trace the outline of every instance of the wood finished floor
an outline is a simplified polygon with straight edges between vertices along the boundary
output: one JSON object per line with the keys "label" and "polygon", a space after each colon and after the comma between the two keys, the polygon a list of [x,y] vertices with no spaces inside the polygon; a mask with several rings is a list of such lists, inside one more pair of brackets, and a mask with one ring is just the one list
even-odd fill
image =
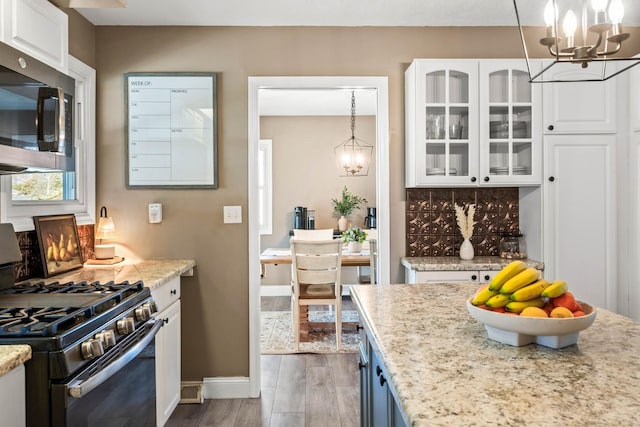
{"label": "wood finished floor", "polygon": [[[327,354],[265,355],[261,355],[261,397],[257,399],[219,399],[207,400],[202,404],[183,404],[178,406],[166,425],[170,427],[195,427],[205,426],[228,427],[254,426],[273,427],[359,427],[360,413],[360,401],[358,359],[358,353]],[[281,311],[290,309],[289,297],[262,297],[261,306],[262,311]],[[348,297],[342,300],[347,307],[352,303]]]}

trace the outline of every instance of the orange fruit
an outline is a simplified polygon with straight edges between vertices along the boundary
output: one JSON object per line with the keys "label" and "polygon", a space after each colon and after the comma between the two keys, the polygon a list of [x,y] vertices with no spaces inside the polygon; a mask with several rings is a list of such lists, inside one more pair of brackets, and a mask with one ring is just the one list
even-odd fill
{"label": "orange fruit", "polygon": [[575,316],[573,314],[568,308],[560,306],[559,307],[555,307],[551,312],[549,316],[549,317],[554,318],[571,318]]}
{"label": "orange fruit", "polygon": [[575,311],[573,313],[574,318],[575,317],[580,317],[585,315],[585,313],[583,311],[579,310]]}
{"label": "orange fruit", "polygon": [[565,307],[571,311],[576,311],[578,308],[577,303],[574,296],[568,291],[558,297],[551,299],[553,303],[554,307]]}
{"label": "orange fruit", "polygon": [[526,307],[520,314],[520,316],[531,317],[542,317],[547,318],[548,316],[546,312],[542,309],[537,307]]}

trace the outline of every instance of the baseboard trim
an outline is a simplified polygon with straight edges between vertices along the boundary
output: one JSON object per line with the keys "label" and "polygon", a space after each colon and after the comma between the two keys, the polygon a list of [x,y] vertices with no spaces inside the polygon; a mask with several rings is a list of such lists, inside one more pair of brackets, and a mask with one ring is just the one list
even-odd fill
{"label": "baseboard trim", "polygon": [[250,398],[250,390],[249,377],[216,377],[214,378],[204,378],[202,386],[203,388],[202,393],[204,399],[221,399],[244,398]]}

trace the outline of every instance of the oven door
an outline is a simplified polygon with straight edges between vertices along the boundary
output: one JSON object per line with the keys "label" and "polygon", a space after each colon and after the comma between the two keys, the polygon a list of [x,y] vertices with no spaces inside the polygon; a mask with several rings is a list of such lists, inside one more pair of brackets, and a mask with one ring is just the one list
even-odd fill
{"label": "oven door", "polygon": [[155,337],[163,322],[153,319],[105,353],[99,360],[101,366],[92,366],[79,374],[58,384],[52,384],[51,393],[52,409],[52,426],[94,426],[119,425],[156,427]]}

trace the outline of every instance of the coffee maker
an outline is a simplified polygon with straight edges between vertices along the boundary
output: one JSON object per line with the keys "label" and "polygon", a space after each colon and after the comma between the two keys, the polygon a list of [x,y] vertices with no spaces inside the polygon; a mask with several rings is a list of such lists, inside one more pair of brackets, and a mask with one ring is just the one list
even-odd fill
{"label": "coffee maker", "polygon": [[364,226],[365,228],[376,229],[376,208],[374,207],[367,207],[367,215],[364,220]]}

